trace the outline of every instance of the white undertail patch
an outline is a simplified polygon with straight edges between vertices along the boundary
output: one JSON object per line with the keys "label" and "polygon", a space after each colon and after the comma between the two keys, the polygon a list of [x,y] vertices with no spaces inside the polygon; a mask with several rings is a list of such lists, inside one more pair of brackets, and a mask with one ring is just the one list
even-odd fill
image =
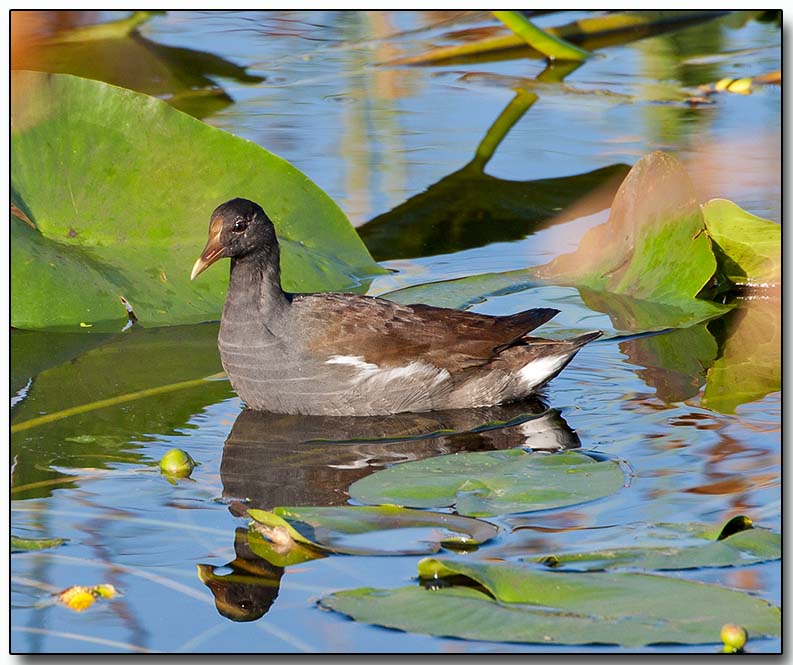
{"label": "white undertail patch", "polygon": [[554,376],[567,361],[569,354],[561,354],[563,355],[554,356],[538,359],[528,363],[518,371],[518,375],[523,386],[528,391],[532,390],[543,383],[550,377]]}

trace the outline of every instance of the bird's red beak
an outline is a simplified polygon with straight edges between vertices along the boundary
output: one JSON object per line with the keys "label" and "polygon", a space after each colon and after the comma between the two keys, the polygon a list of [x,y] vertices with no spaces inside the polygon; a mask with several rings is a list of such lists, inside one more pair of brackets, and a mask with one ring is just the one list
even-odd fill
{"label": "bird's red beak", "polygon": [[191,272],[190,279],[192,280],[212,264],[218,260],[226,256],[224,247],[221,245],[220,236],[222,228],[222,224],[220,220],[213,220],[210,225],[208,241],[202,253],[195,263]]}

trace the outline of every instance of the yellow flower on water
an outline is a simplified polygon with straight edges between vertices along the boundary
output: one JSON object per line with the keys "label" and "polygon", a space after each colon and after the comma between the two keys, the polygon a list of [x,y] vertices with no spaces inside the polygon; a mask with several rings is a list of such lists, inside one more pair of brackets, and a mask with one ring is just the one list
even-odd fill
{"label": "yellow flower on water", "polygon": [[96,601],[96,597],[88,588],[80,586],[72,586],[61,592],[58,597],[60,602],[74,611],[81,612],[90,607]]}
{"label": "yellow flower on water", "polygon": [[113,585],[107,584],[100,584],[91,587],[87,587],[75,585],[64,590],[58,596],[58,600],[64,605],[77,612],[81,612],[93,605],[97,598],[102,598],[111,599],[117,596],[118,592]]}

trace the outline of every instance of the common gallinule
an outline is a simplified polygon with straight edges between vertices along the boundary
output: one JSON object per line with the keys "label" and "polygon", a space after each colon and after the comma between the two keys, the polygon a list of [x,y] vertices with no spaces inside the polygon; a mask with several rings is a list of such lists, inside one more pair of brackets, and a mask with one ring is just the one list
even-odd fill
{"label": "common gallinule", "polygon": [[273,224],[259,204],[238,197],[221,205],[212,213],[207,244],[192,270],[191,280],[220,258],[231,258],[230,280],[218,338],[221,360],[233,387],[249,408],[277,413],[327,415],[378,415],[410,411],[417,412],[494,405],[514,401],[532,394],[561,371],[584,344],[602,335],[598,330],[565,340],[547,340],[527,335],[559,312],[550,308],[533,309],[506,316],[492,316],[424,305],[401,305],[381,298],[345,293],[289,294],[281,288],[279,246]]}

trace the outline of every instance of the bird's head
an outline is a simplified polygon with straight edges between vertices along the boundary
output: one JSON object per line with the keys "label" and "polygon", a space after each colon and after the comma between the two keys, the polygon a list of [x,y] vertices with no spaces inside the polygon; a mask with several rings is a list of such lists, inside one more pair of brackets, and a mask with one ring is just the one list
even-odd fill
{"label": "bird's head", "polygon": [[277,242],[273,223],[259,205],[247,199],[235,198],[220,205],[213,212],[210,220],[208,241],[201,255],[195,263],[191,273],[191,281],[212,264],[222,258],[240,259],[249,255],[277,247]]}

